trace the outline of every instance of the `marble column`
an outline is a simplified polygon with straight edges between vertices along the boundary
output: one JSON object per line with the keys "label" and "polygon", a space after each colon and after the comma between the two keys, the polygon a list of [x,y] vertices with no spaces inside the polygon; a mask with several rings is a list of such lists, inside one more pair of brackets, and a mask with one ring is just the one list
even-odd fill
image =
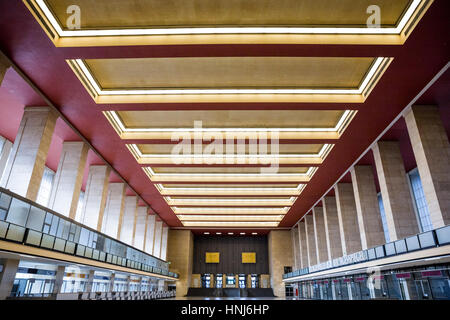
{"label": "marble column", "polygon": [[118,240],[120,219],[123,215],[125,203],[126,187],[125,183],[110,183],[108,187],[108,193],[103,220],[102,227],[102,232]]}
{"label": "marble column", "polygon": [[138,196],[127,196],[125,199],[125,205],[123,217],[120,230],[120,240],[130,245],[134,244],[133,243],[133,233],[136,217],[138,201]]}

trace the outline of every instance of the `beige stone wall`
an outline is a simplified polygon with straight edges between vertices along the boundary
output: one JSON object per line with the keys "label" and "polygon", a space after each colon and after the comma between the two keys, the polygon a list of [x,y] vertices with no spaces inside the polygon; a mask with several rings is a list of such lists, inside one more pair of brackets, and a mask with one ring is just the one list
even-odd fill
{"label": "beige stone wall", "polygon": [[294,262],[291,237],[291,232],[288,230],[277,231],[279,230],[274,230],[269,233],[268,240],[269,265],[270,275],[270,282],[273,289],[275,295],[279,297],[285,297],[285,286],[283,282],[282,276],[284,273],[284,266],[291,266],[292,268]]}
{"label": "beige stone wall", "polygon": [[175,272],[179,274],[179,279],[176,283],[177,290],[176,291],[177,297],[185,296],[191,284],[191,279],[193,264],[193,246],[194,244],[192,231],[188,230],[175,230],[169,229],[168,240],[167,259],[170,263],[170,271]]}

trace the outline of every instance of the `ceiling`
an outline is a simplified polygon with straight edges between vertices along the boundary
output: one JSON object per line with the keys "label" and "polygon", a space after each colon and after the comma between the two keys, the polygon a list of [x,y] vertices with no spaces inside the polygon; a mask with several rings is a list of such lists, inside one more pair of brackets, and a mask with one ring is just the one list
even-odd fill
{"label": "ceiling", "polygon": [[[4,32],[0,37],[1,48],[33,82],[169,226],[199,230],[242,230],[264,232],[273,228],[289,227],[298,221],[412,99],[449,60],[449,49],[443,40],[448,33],[446,1],[328,0],[302,1],[235,1],[69,0],[23,0],[9,5],[0,3],[0,19]],[[66,10],[72,4],[81,8],[81,29],[69,30]],[[367,28],[367,8],[374,3],[381,8],[381,28]]]}

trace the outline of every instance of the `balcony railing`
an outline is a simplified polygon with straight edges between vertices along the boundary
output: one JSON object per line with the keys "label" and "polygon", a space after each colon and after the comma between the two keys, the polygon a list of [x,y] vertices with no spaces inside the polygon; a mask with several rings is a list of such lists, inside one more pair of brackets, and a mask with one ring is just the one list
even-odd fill
{"label": "balcony railing", "polygon": [[0,187],[0,239],[80,257],[124,267],[171,277],[178,278],[177,274],[168,271],[168,263],[162,260],[81,224],[27,199]]}
{"label": "balcony railing", "polygon": [[309,267],[297,270],[283,275],[283,279],[287,279],[322,271],[336,268],[380,259],[395,256],[420,250],[442,246],[450,244],[450,225],[440,228],[419,234],[372,248],[358,252]]}

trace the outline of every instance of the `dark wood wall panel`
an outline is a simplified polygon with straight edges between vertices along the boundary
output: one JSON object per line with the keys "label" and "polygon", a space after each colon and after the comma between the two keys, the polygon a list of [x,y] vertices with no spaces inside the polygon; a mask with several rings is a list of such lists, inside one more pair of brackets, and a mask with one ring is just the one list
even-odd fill
{"label": "dark wood wall panel", "polygon": [[[267,236],[203,236],[197,235],[194,239],[194,251],[193,274],[205,274],[209,273],[214,274],[222,273],[243,274],[269,274],[268,257],[268,251]],[[220,252],[220,264],[215,264],[205,263],[205,256],[206,252]],[[243,264],[241,260],[242,252],[256,252],[256,264]]]}

